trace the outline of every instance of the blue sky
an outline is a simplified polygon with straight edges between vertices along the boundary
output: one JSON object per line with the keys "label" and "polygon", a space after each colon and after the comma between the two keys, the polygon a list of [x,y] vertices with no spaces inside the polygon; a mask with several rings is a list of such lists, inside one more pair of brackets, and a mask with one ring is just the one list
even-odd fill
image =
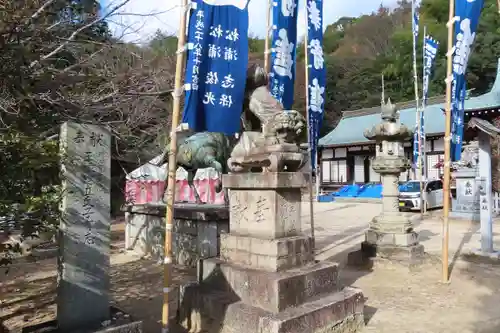
{"label": "blue sky", "polygon": [[[176,34],[178,30],[181,0],[129,0],[121,12],[124,15],[117,15],[110,18],[110,25],[116,35],[120,36],[127,41],[134,42],[142,42],[146,41],[159,29],[167,33]],[[332,23],[342,16],[358,16],[362,14],[370,13],[378,8],[382,2],[386,5],[393,6],[397,0],[324,0],[324,23],[327,25]],[[250,34],[256,35],[262,37],[265,33],[265,22],[267,3],[268,0],[250,0],[249,6],[250,24]],[[304,35],[304,31],[305,20],[303,14],[304,0],[299,0],[299,36]],[[101,0],[104,7],[108,6],[112,7],[124,0]]]}

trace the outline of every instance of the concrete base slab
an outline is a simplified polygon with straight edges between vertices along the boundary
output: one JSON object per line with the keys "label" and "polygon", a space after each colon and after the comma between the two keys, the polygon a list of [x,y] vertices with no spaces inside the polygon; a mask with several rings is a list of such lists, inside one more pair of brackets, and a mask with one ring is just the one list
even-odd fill
{"label": "concrete base slab", "polygon": [[[129,323],[120,325],[115,325],[100,329],[96,330],[86,330],[72,331],[67,333],[143,333],[142,325],[142,321],[137,321]],[[31,333],[66,333],[59,330],[58,328],[57,321],[53,321],[44,323],[35,327],[25,328],[22,331],[22,333],[28,332]]]}
{"label": "concrete base slab", "polygon": [[462,253],[462,258],[467,261],[475,262],[480,263],[491,264],[496,265],[500,265],[500,252],[496,251],[492,252],[483,252],[483,251],[479,249],[475,249],[470,251],[463,254]]}
{"label": "concrete base slab", "polygon": [[21,333],[143,333],[142,325],[142,321],[135,321],[128,315],[114,307],[110,307],[110,320],[97,324],[92,325],[90,322],[88,327],[84,327],[72,329],[70,332],[61,330],[59,327],[57,320],[54,320],[36,325],[23,328]]}
{"label": "concrete base slab", "polygon": [[383,259],[406,266],[411,269],[415,268],[423,264],[425,260],[424,246],[422,244],[418,244],[409,246],[378,245],[366,242],[361,243],[361,250],[355,251],[348,254],[348,265],[361,268],[372,269],[377,259]]}
{"label": "concrete base slab", "polygon": [[[226,333],[320,333],[349,333],[360,332],[364,326],[363,312],[365,299],[361,291],[353,288],[346,288],[341,291],[322,296],[296,307],[290,308],[278,313],[272,313],[259,308],[248,305],[240,301],[221,306],[224,298],[212,291],[201,292],[197,294],[200,301],[195,302],[197,306],[190,309],[186,308],[180,309],[184,313],[191,313],[188,325],[183,326],[191,332]],[[215,303],[220,306],[209,306]],[[215,302],[208,300],[214,298]]]}

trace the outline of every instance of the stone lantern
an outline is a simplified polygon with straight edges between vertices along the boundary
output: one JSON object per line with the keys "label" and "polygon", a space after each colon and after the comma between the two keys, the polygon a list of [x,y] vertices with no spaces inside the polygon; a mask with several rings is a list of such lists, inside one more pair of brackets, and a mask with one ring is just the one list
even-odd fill
{"label": "stone lantern", "polygon": [[383,188],[382,209],[381,214],[373,218],[365,235],[365,240],[362,244],[361,253],[363,259],[378,257],[408,262],[414,264],[416,259],[422,258],[423,246],[418,243],[418,235],[413,229],[412,222],[399,211],[399,175],[410,168],[410,162],[404,155],[403,143],[413,137],[413,132],[407,127],[400,123],[398,111],[389,99],[387,104],[383,102],[381,114],[382,122],[364,131],[364,136],[370,140],[376,141],[376,156],[372,163],[373,170],[380,174]]}

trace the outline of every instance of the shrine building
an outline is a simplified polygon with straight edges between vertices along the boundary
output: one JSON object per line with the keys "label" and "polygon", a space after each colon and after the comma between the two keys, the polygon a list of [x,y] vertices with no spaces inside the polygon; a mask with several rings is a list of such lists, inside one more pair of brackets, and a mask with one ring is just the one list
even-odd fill
{"label": "shrine building", "polygon": [[[375,156],[375,142],[365,138],[362,132],[381,122],[381,109],[379,105],[378,107],[343,112],[342,117],[336,128],[319,140],[320,186],[322,190],[334,190],[343,185],[352,184],[380,183],[380,175],[374,172],[371,166],[372,161]],[[445,103],[445,95],[429,98],[425,113],[426,150],[427,160],[424,166],[429,179],[438,178],[443,171],[439,162],[444,159]],[[480,116],[496,121],[495,125],[500,125],[500,57],[499,60],[496,78],[490,91],[482,95],[467,98],[465,102],[465,123],[472,116]],[[415,101],[404,103],[397,103],[401,123],[413,130],[416,125],[416,114]],[[413,157],[413,140],[404,143],[406,157],[412,161]],[[414,173],[411,169],[399,176],[401,181],[413,179]]]}

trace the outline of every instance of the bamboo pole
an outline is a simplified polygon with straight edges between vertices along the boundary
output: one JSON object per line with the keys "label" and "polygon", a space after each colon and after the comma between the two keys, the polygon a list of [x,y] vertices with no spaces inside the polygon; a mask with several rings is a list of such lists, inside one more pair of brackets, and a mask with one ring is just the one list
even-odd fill
{"label": "bamboo pole", "polygon": [[264,63],[264,69],[267,76],[269,73],[269,67],[270,49],[269,45],[270,41],[271,25],[271,21],[272,1],[274,0],[268,0],[267,10],[266,21],[266,29],[265,42]]}
{"label": "bamboo pole", "polygon": [[169,329],[169,295],[172,290],[171,286],[172,278],[172,230],[173,210],[175,195],[176,163],[177,145],[177,130],[180,114],[180,104],[182,81],[182,75],[184,64],[184,49],[186,38],[186,21],[188,0],[182,0],[180,21],[178,38],[175,83],[173,97],[173,104],[170,145],[170,154],[168,160],[168,177],[167,184],[166,207],[165,235],[163,268],[164,267],[163,299],[162,314],[162,333],[168,333]]}
{"label": "bamboo pole", "polygon": [[446,100],[445,119],[444,162],[444,168],[443,191],[444,195],[443,200],[443,214],[442,247],[442,283],[449,283],[449,264],[448,260],[449,236],[449,221],[450,199],[450,171],[451,139],[451,103],[452,81],[452,67],[453,45],[454,13],[454,0],[449,0],[449,20],[447,24],[448,28],[448,40],[447,63],[446,86]]}
{"label": "bamboo pole", "polygon": [[382,107],[385,103],[385,88],[384,79],[384,75],[382,72],[381,79],[382,88],[381,95],[381,105]]}
{"label": "bamboo pole", "polygon": [[[419,107],[418,77],[417,71],[416,58],[416,38],[414,34],[413,39],[413,64],[414,84],[416,108],[418,145],[418,156],[417,160],[416,169],[418,173],[418,178],[420,186],[420,218],[423,219],[423,204],[424,206],[423,197],[423,191],[422,170],[421,163],[422,159],[421,138],[421,111]],[[412,21],[414,26],[415,6],[415,1],[412,0]]]}
{"label": "bamboo pole", "polygon": [[316,181],[315,185],[316,191],[316,202],[319,202],[319,197],[321,189],[320,188],[320,184],[321,180],[320,173],[319,160],[318,147],[317,147],[315,155],[315,162],[316,166],[315,171],[315,177]]}
{"label": "bamboo pole", "polygon": [[[307,127],[308,153],[309,161],[312,162],[312,153],[310,126],[311,128],[309,113],[310,115],[309,106],[308,86],[309,80],[309,68],[308,45],[308,15],[307,0],[305,3],[305,25],[306,29],[304,39],[305,61],[305,77],[306,105]],[[311,232],[313,255],[315,252],[315,245],[314,222],[314,210],[313,191],[313,187],[312,180],[313,182],[312,171],[312,163],[311,165],[309,175],[310,179],[309,184],[309,190],[310,196],[309,200],[310,210],[310,216]],[[316,175],[316,182],[319,181],[317,173]],[[317,159],[315,155],[316,161],[317,164]]]}

